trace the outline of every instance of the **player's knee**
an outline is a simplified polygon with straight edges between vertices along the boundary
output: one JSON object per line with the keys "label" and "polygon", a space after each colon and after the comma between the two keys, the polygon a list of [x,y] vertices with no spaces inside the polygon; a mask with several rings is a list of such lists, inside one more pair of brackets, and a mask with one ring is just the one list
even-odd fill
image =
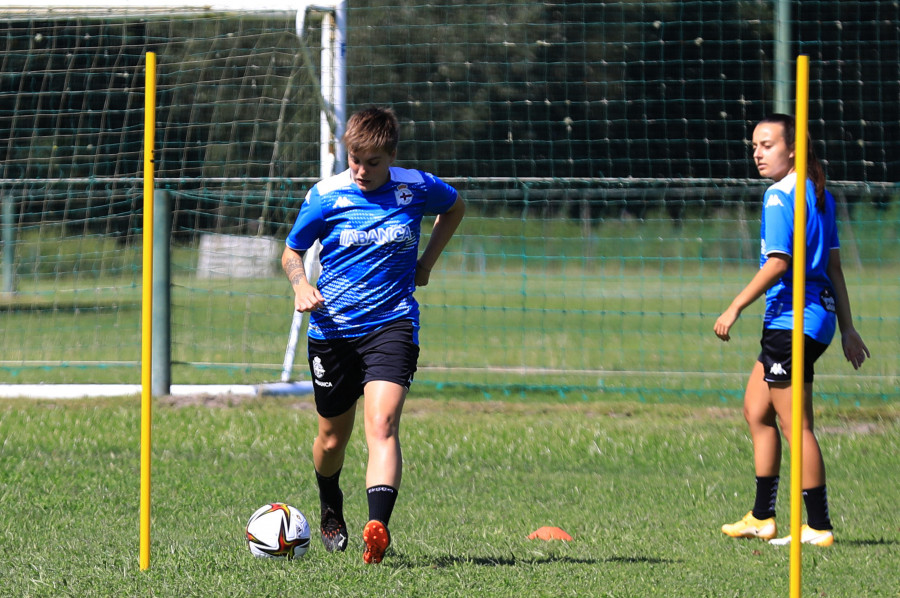
{"label": "player's knee", "polygon": [[366,433],[371,440],[378,441],[385,441],[393,439],[397,437],[399,432],[399,419],[393,414],[376,414],[367,419],[367,426]]}
{"label": "player's knee", "polygon": [[774,420],[770,418],[767,411],[758,408],[754,406],[749,406],[745,405],[743,409],[743,417],[750,427],[759,426],[770,426],[775,424]]}
{"label": "player's knee", "polygon": [[316,441],[319,447],[324,453],[333,454],[339,453],[343,451],[347,445],[348,439],[335,434],[322,434],[320,433]]}

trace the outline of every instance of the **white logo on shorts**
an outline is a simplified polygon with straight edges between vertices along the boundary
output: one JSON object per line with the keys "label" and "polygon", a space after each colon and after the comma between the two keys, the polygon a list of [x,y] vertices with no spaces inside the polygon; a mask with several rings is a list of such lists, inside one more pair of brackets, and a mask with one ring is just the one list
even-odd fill
{"label": "white logo on shorts", "polygon": [[774,363],[770,369],[770,374],[775,375],[783,375],[787,374],[781,363]]}
{"label": "white logo on shorts", "polygon": [[325,370],[322,365],[320,357],[316,356],[313,360],[313,372],[316,378],[322,378],[325,374]]}

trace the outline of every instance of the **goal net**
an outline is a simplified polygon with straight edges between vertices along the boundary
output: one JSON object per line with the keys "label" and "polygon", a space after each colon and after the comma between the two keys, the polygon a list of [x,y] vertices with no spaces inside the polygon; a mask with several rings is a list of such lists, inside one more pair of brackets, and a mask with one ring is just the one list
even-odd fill
{"label": "goal net", "polygon": [[[204,8],[96,8],[60,3],[49,9],[0,9],[0,28],[4,39],[0,162],[4,223],[4,285],[0,306],[0,326],[3,330],[2,373],[11,381],[132,382],[139,362],[142,207],[142,180],[145,54],[152,50],[158,55],[156,178],[159,188],[170,193],[172,207],[173,331],[173,361],[221,371],[206,377],[232,379],[254,362],[277,363],[277,347],[286,336],[291,314],[285,286],[275,275],[285,230],[309,184],[319,177],[319,98],[317,66],[305,44],[318,45],[316,28],[309,28],[309,40],[297,37],[296,10],[218,10]],[[279,310],[285,314],[276,324],[258,315]]]}
{"label": "goal net", "polygon": [[[423,310],[422,351],[416,381],[427,388],[472,387],[488,393],[542,390],[567,396],[603,392],[636,393],[651,400],[706,394],[737,401],[758,342],[761,302],[747,310],[725,349],[712,333],[712,323],[758,267],[760,196],[766,186],[750,162],[749,141],[754,123],[774,108],[778,43],[797,53],[811,56],[810,131],[839,203],[842,252],[858,327],[876,358],[855,374],[835,346],[822,357],[816,392],[832,399],[893,397],[900,374],[900,261],[897,181],[900,163],[900,8],[893,0],[795,2],[789,39],[779,41],[773,2],[695,2],[648,0],[592,2],[358,0],[349,3],[346,53],[349,109],[383,103],[394,107],[402,122],[398,165],[431,171],[460,188],[468,203],[467,217],[438,264],[429,286],[416,292]],[[158,54],[156,178],[171,204],[173,383],[252,383],[279,378],[290,321],[291,297],[276,257],[303,196],[320,175],[319,17],[298,37],[295,2],[278,5],[145,8],[135,1],[99,9],[60,0],[51,8],[0,7],[0,191],[3,236],[0,251],[0,382],[132,382],[139,379],[142,206],[141,187],[144,57],[149,50]]]}

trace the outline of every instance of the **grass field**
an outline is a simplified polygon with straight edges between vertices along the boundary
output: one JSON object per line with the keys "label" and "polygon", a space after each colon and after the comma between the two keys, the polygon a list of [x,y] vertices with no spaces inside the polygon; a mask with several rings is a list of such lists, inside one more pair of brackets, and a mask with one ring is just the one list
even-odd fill
{"label": "grass field", "polygon": [[[137,399],[58,402],[4,400],[0,406],[0,595],[21,597],[196,596],[604,596],[751,597],[788,595],[789,550],[760,542],[728,539],[717,528],[740,517],[751,507],[753,487],[751,448],[739,408],[696,400],[654,406],[623,395],[614,400],[571,401],[538,392],[516,397],[516,401],[484,400],[481,394],[429,396],[415,386],[403,422],[405,476],[392,526],[394,545],[381,566],[363,566],[359,535],[366,516],[363,484],[365,451],[360,429],[353,438],[343,478],[351,537],[348,553],[327,555],[316,537],[309,554],[292,563],[251,558],[242,537],[244,523],[256,507],[275,500],[290,502],[316,521],[317,505],[309,449],[316,425],[309,398],[254,400],[184,398],[158,401],[154,410],[151,568],[143,573],[138,569],[139,403]],[[829,474],[829,493],[837,540],[832,548],[803,547],[803,595],[832,597],[899,596],[896,480],[900,478],[900,409],[894,402],[868,407],[821,405],[816,420]],[[525,536],[542,525],[560,526],[575,538],[571,543],[530,541]],[[786,453],[777,521],[787,532],[790,488]]]}

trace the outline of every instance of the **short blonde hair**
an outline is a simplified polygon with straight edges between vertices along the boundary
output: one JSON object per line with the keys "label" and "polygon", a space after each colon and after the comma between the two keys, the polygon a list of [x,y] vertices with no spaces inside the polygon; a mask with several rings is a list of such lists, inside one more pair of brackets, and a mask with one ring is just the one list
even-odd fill
{"label": "short blonde hair", "polygon": [[352,153],[383,150],[389,154],[393,154],[397,147],[399,140],[399,124],[396,115],[392,109],[384,107],[370,107],[353,114],[348,121],[346,130],[342,139],[345,148]]}

